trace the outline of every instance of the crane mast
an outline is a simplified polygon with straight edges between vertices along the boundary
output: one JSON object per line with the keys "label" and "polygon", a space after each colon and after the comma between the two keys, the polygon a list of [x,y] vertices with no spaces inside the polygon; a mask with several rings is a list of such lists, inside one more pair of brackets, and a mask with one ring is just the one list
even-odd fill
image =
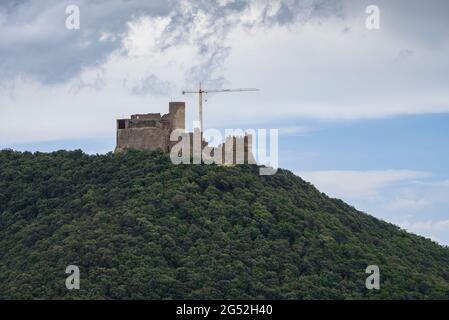
{"label": "crane mast", "polygon": [[203,98],[204,94],[211,93],[217,93],[236,92],[255,91],[259,91],[259,89],[251,88],[228,89],[223,89],[203,90],[200,82],[199,90],[195,91],[183,91],[182,93],[183,95],[188,94],[198,94],[199,102],[199,111],[200,131],[202,134],[203,130]]}

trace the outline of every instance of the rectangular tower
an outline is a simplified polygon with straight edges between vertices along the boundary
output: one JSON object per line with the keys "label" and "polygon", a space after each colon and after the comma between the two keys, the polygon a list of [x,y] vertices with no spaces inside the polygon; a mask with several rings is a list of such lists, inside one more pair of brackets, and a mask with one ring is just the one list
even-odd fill
{"label": "rectangular tower", "polygon": [[172,130],[181,129],[185,130],[185,102],[170,102],[169,105],[170,124],[170,129]]}

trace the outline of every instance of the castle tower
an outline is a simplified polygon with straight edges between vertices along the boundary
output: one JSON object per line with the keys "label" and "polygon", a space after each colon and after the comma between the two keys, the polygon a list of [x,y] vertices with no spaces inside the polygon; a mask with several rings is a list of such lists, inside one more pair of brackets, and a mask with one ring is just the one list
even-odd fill
{"label": "castle tower", "polygon": [[185,130],[185,102],[170,102],[169,104],[170,126],[170,130],[182,129]]}

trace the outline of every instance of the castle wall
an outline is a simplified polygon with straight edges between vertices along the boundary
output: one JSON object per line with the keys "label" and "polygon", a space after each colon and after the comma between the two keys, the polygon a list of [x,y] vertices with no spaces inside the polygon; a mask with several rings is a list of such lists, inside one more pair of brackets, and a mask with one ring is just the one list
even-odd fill
{"label": "castle wall", "polygon": [[169,137],[167,131],[160,128],[154,127],[150,127],[146,128],[130,128],[123,130],[117,130],[117,145],[116,152],[121,152],[127,149],[132,149],[153,151],[159,149],[163,151],[168,151],[168,141]]}

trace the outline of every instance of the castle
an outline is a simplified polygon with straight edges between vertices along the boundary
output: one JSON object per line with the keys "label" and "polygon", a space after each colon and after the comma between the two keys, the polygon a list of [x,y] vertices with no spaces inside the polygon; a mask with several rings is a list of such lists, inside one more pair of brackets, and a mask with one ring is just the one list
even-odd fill
{"label": "castle", "polygon": [[202,135],[197,129],[192,133],[185,132],[185,106],[185,102],[169,102],[169,113],[162,115],[160,113],[138,114],[132,115],[130,119],[117,119],[117,142],[115,152],[120,153],[130,149],[151,151],[160,150],[168,153],[178,141],[170,141],[170,137],[173,131],[176,130],[184,132],[184,136],[190,138],[190,150],[193,150],[193,142],[197,137],[201,142],[201,148],[210,156],[217,155],[217,151],[221,153],[220,164],[231,164],[256,163],[252,153],[252,136],[248,134],[238,137],[232,136],[226,137],[225,142],[217,147],[209,147],[206,141],[203,140]]}
{"label": "castle", "polygon": [[169,152],[171,148],[170,135],[173,130],[180,129],[185,130],[185,102],[169,102],[169,113],[162,116],[158,113],[140,114],[132,115],[130,119],[121,119],[117,120],[117,142],[116,153],[122,152],[128,149],[146,150],[153,151],[159,149],[165,152]]}

